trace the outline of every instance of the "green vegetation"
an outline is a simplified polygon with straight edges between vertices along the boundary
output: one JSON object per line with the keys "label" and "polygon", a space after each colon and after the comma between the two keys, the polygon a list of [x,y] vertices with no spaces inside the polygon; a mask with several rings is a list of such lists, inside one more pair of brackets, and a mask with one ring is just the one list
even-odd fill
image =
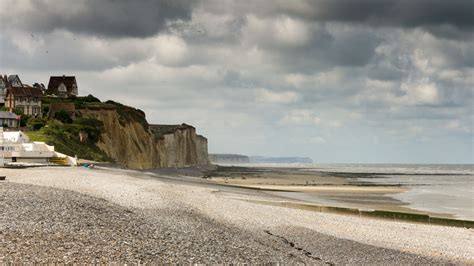
{"label": "green vegetation", "polygon": [[181,129],[185,129],[192,126],[190,126],[185,124],[180,124],[182,125],[150,125],[150,129],[152,133],[153,133],[155,137],[160,138],[165,135],[167,134],[174,133],[176,130]]}
{"label": "green vegetation", "polygon": [[143,126],[144,130],[148,130],[149,126],[148,122],[146,121],[146,117],[144,112],[142,110],[127,106],[121,104],[110,100],[105,103],[114,106],[116,110],[120,117],[119,122],[122,126],[123,126],[130,121],[137,121]]}
{"label": "green vegetation", "polygon": [[48,96],[43,98],[42,101],[42,105],[48,105],[52,102],[59,102],[68,103],[73,102],[76,106],[91,103],[100,103],[101,101],[97,98],[92,95],[89,94],[88,96],[81,96],[66,98],[60,98]]}
{"label": "green vegetation", "polygon": [[14,112],[15,114],[20,116],[20,127],[24,127],[26,126],[28,121],[31,117],[27,115],[24,114],[22,109],[15,109]]}
{"label": "green vegetation", "polygon": [[43,114],[48,114],[49,110],[50,103],[56,102],[65,103],[74,103],[76,109],[89,108],[93,109],[95,107],[103,108],[107,108],[108,107],[104,104],[97,98],[92,95],[89,94],[88,96],[81,96],[66,98],[62,98],[47,96],[42,99],[42,110]]}
{"label": "green vegetation", "polygon": [[33,118],[29,120],[28,119],[27,126],[33,130],[39,130],[44,127],[47,123],[47,119],[45,118]]}
{"label": "green vegetation", "polygon": [[101,130],[103,126],[102,122],[96,119],[88,118],[84,118],[80,117],[80,118],[75,119],[74,124],[69,125],[70,129],[78,133],[83,132],[87,133],[88,137],[88,140],[93,142],[94,143],[98,142],[100,139]]}
{"label": "green vegetation", "polygon": [[[93,125],[100,125],[101,121],[88,119],[86,120],[81,120],[80,123],[86,123],[86,121],[90,121],[92,125],[75,123],[69,124],[64,124],[55,120],[49,120],[45,126],[38,130],[27,132],[27,134],[30,138],[31,141],[41,141],[54,146],[56,151],[72,156],[76,155],[80,158],[98,161],[111,161],[111,159],[101,150],[96,146],[96,142],[100,139],[100,127],[96,127]],[[88,139],[83,142],[80,141],[79,133],[82,132],[88,134]]]}
{"label": "green vegetation", "polygon": [[[98,161],[112,161],[97,145],[100,140],[101,134],[103,130],[103,123],[99,120],[80,115],[82,110],[86,109],[93,110],[116,110],[119,116],[119,123],[124,126],[132,121],[140,123],[146,131],[149,127],[145,117],[145,112],[113,101],[102,102],[97,98],[91,95],[83,97],[73,97],[65,99],[50,96],[43,98],[42,103],[43,118],[33,118],[22,115],[22,126],[26,126],[29,128],[28,135],[32,141],[40,141],[55,146],[56,151],[72,156],[76,155],[80,158]],[[76,110],[75,114],[69,110],[55,110],[53,117],[48,117],[48,113],[51,103],[73,103]]]}
{"label": "green vegetation", "polygon": [[34,141],[43,142],[47,143],[49,145],[53,145],[51,141],[50,142],[47,133],[44,131],[40,130],[38,131],[31,131],[27,132],[27,134],[30,139],[30,141]]}
{"label": "green vegetation", "polygon": [[84,108],[96,110],[105,109],[116,109],[115,105],[107,103],[103,103],[97,98],[91,95],[83,97],[73,97],[65,99],[54,97],[47,97],[43,98],[42,103],[43,118],[33,118],[16,113],[22,115],[23,126],[29,127],[28,135],[32,141],[40,141],[55,146],[55,150],[70,156],[77,156],[80,158],[98,161],[112,161],[96,144],[100,141],[101,132],[103,129],[103,123],[99,120],[80,116],[77,112],[74,117],[69,111],[61,110],[55,112],[53,117],[47,117],[51,103],[73,103],[76,109],[84,109]]}
{"label": "green vegetation", "polygon": [[60,121],[65,124],[71,124],[73,121],[70,115],[67,111],[63,110],[61,110],[59,111],[54,113],[54,119]]}

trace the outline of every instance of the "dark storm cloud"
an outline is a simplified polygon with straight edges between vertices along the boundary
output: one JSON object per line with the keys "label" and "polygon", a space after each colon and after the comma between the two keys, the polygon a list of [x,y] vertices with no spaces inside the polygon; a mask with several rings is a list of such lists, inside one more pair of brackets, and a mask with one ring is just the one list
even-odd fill
{"label": "dark storm cloud", "polygon": [[330,21],[368,24],[372,26],[391,26],[405,28],[421,27],[425,29],[436,36],[451,39],[457,39],[472,38],[472,31],[474,27],[474,1],[470,0],[454,0],[450,1],[442,0],[365,0],[358,1],[343,0],[320,0],[313,3],[315,10],[313,16],[309,18],[319,21]]}
{"label": "dark storm cloud", "polygon": [[313,18],[317,20],[332,21],[365,22],[373,24],[382,24],[398,26],[411,27],[449,24],[461,28],[471,28],[474,24],[474,20],[472,15],[474,10],[474,2],[471,0],[415,0],[363,0],[359,1],[345,0],[320,0],[313,3],[315,10]]}
{"label": "dark storm cloud", "polygon": [[283,52],[276,53],[282,62],[282,66],[288,70],[303,73],[312,73],[331,68],[335,66],[355,67],[359,67],[367,65],[375,55],[375,49],[380,41],[376,34],[370,30],[358,28],[354,28],[352,31],[342,32],[335,30],[332,34],[328,32],[324,34],[314,34],[308,44],[298,49],[289,49]]}
{"label": "dark storm cloud", "polygon": [[58,0],[58,1],[39,1],[30,1],[31,8],[19,11],[14,8],[1,19],[6,24],[28,30],[38,32],[50,32],[56,29],[64,29],[72,32],[113,37],[145,37],[153,35],[165,28],[167,21],[180,19],[185,20],[190,18],[192,10],[192,1],[150,0],[131,1],[127,0],[95,0],[73,1]]}
{"label": "dark storm cloud", "polygon": [[470,0],[353,0],[298,0],[292,1],[274,0],[270,6],[266,0],[255,1],[242,3],[229,0],[208,0],[203,2],[208,4],[203,7],[214,12],[219,13],[225,12],[239,14],[253,13],[262,16],[286,15],[315,22],[337,22],[366,24],[372,26],[389,26],[405,28],[421,27],[438,36],[450,39],[458,39],[471,38],[474,25],[474,1]]}

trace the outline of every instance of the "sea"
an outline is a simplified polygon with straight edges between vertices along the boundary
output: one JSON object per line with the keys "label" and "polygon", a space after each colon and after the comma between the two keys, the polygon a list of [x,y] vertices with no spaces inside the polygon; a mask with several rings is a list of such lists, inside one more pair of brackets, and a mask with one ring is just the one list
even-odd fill
{"label": "sea", "polygon": [[304,167],[315,171],[326,172],[351,173],[369,173],[378,177],[376,178],[357,178],[357,180],[379,184],[395,185],[399,185],[411,188],[407,191],[393,195],[394,198],[409,204],[407,207],[414,209],[439,213],[444,213],[451,214],[460,219],[474,220],[474,164],[360,164],[312,164],[310,165],[294,165],[294,167]]}
{"label": "sea", "polygon": [[[359,173],[361,177],[355,180],[372,183],[379,185],[399,185],[410,189],[405,192],[390,195],[390,196],[407,204],[408,208],[442,214],[449,214],[456,218],[474,221],[474,164],[303,164],[297,163],[295,164],[246,164],[240,166],[271,167],[277,167],[301,169],[320,172],[337,173]],[[310,199],[311,195],[294,195],[294,192],[291,197],[306,200]],[[328,203],[319,198],[316,202]],[[288,193],[275,193],[287,196]],[[364,179],[364,173],[368,175]]]}

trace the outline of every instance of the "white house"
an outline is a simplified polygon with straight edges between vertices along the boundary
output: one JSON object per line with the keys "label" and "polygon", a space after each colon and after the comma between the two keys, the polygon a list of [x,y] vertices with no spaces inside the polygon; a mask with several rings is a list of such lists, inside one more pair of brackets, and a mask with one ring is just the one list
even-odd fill
{"label": "white house", "polygon": [[21,131],[15,131],[7,132],[3,131],[3,142],[6,143],[26,143],[30,142],[30,140],[28,136]]}
{"label": "white house", "polygon": [[0,167],[6,165],[39,163],[40,164],[53,164],[76,165],[76,159],[55,151],[53,146],[48,145],[43,142],[31,142],[26,134],[20,131],[10,132],[4,132],[2,127],[0,127]]}

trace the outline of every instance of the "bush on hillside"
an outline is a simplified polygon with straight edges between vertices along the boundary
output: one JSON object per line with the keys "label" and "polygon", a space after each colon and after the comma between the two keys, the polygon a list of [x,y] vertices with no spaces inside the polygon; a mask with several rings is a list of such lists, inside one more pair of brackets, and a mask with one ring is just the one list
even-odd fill
{"label": "bush on hillside", "polygon": [[33,118],[28,121],[27,126],[34,131],[40,130],[42,128],[47,124],[47,119],[45,118]]}
{"label": "bush on hillside", "polygon": [[[54,146],[56,151],[72,156],[76,155],[80,158],[88,159],[98,161],[112,161],[112,159],[95,145],[94,141],[98,141],[99,131],[95,127],[77,124],[63,124],[55,120],[49,120],[46,126],[37,131],[32,131],[28,133],[28,135],[32,141],[42,141]],[[80,142],[78,133],[82,131],[87,132],[89,137],[87,142]]]}
{"label": "bush on hillside", "polygon": [[101,131],[103,127],[103,122],[99,120],[91,118],[77,118],[74,122],[69,128],[73,133],[78,134],[82,131],[82,132],[86,132],[88,135],[88,139],[94,143],[95,143],[100,140],[100,137]]}
{"label": "bush on hillside", "polygon": [[69,124],[73,122],[73,121],[70,115],[67,111],[63,110],[57,111],[59,112],[54,113],[54,119],[55,119],[65,124]]}

